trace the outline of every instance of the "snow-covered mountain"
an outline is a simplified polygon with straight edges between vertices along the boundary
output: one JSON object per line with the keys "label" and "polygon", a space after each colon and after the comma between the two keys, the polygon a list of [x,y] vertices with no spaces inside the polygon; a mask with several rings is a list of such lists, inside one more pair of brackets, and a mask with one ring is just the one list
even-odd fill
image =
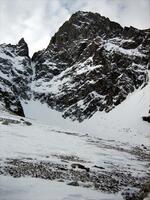
{"label": "snow-covered mountain", "polygon": [[30,95],[27,93],[31,93],[29,85],[31,81],[31,76],[32,72],[31,67],[31,61],[28,55],[28,49],[27,45],[24,40],[25,39],[21,39],[18,43],[17,45],[5,44],[0,45],[0,102],[2,102],[5,106],[8,109],[19,115],[24,116],[24,112],[20,101],[22,99],[29,99]]}
{"label": "snow-covered mountain", "polygon": [[5,103],[5,106],[18,114],[23,115],[23,110],[20,104],[21,100],[29,100],[31,99],[38,100],[42,103],[47,103],[50,108],[61,112],[64,118],[68,117],[74,120],[82,121],[93,116],[97,111],[103,111],[108,112],[125,100],[129,93],[133,92],[140,87],[144,87],[148,81],[148,75],[147,71],[148,67],[149,57],[150,30],[139,30],[132,27],[122,27],[118,24],[96,13],[86,12],[79,11],[71,16],[71,18],[63,24],[58,31],[52,38],[47,48],[34,54],[31,60],[29,57],[27,45],[23,39],[16,45],[8,45],[4,44],[0,45],[0,60],[1,64],[0,73],[1,79],[0,100]]}
{"label": "snow-covered mountain", "polygon": [[[52,38],[47,48],[35,53],[30,59],[26,42],[22,38],[16,45],[6,44],[0,45],[0,199],[24,200],[33,198],[48,200],[50,195],[50,199],[71,200],[83,199],[102,200],[143,200],[145,194],[149,191],[150,163],[150,116],[149,112],[150,106],[150,29],[141,30],[131,27],[123,27],[96,13],[78,11],[69,18]],[[48,189],[42,190],[48,188],[50,183],[41,181],[41,179],[54,180],[50,187],[54,188],[54,192]],[[33,193],[29,191],[29,180],[35,189]],[[68,185],[79,186],[79,189],[70,189]],[[18,178],[28,176],[24,179],[11,179],[8,175]],[[37,196],[39,190],[38,186],[42,192]]]}
{"label": "snow-covered mountain", "polygon": [[97,111],[103,111],[108,112],[123,101],[127,96],[127,95],[146,83],[148,79],[147,74],[147,66],[149,59],[149,52],[150,30],[138,30],[132,27],[128,28],[128,27],[123,28],[118,24],[109,20],[108,18],[103,17],[98,14],[94,14],[89,12],[77,12],[66,22],[62,26],[50,41],[50,43],[46,49],[34,55],[32,60],[35,62],[35,71],[34,86],[33,90],[35,99],[40,99],[41,102],[46,102],[53,109],[63,112],[63,116],[73,118],[71,119],[81,121],[92,116]]}

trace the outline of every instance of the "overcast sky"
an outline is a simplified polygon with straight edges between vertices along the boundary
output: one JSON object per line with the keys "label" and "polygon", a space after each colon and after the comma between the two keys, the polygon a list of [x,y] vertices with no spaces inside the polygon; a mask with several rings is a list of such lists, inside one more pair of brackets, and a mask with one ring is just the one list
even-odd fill
{"label": "overcast sky", "polygon": [[89,11],[98,12],[102,15],[108,17],[112,20],[118,22],[123,26],[133,26],[140,29],[150,28],[150,0],[0,0],[0,43],[17,43],[23,36],[28,43],[30,50],[30,56],[36,51],[46,47],[49,42],[51,37],[66,20],[69,19],[70,15],[76,11],[80,10],[84,10]]}

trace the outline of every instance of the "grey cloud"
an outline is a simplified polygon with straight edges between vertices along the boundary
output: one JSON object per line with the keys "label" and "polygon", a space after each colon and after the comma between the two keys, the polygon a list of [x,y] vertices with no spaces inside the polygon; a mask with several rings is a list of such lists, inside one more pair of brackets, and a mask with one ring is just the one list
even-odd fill
{"label": "grey cloud", "polygon": [[84,10],[88,11],[99,12],[100,14],[110,18],[112,20],[119,22],[123,26],[134,26],[141,29],[149,28],[150,24],[150,1],[148,0],[110,0],[47,0],[0,0],[0,25],[1,29],[0,34],[0,43],[17,43],[20,38],[23,36],[28,43],[30,48],[31,54],[36,51],[46,47],[48,45],[50,38],[58,29],[70,16],[74,12],[78,10]]}

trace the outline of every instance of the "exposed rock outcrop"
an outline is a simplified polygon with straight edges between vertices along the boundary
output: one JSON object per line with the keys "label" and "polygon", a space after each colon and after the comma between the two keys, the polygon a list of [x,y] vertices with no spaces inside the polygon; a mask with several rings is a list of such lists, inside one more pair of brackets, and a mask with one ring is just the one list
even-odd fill
{"label": "exposed rock outcrop", "polygon": [[4,44],[0,45],[0,73],[1,78],[0,83],[0,101],[3,102],[8,109],[20,115],[24,115],[20,100],[28,100],[32,97],[48,104],[50,108],[62,112],[63,117],[69,117],[73,120],[83,121],[84,119],[89,118],[97,111],[103,111],[108,112],[116,106],[126,99],[127,95],[140,87],[144,87],[148,81],[148,76],[147,69],[149,68],[150,54],[149,46],[150,44],[150,29],[144,30],[139,30],[133,27],[122,27],[117,23],[113,22],[97,13],[85,12],[79,11],[72,15],[70,19],[63,24],[52,38],[47,48],[34,54],[31,60],[29,57],[27,44],[22,38],[17,45],[8,45]]}
{"label": "exposed rock outcrop", "polygon": [[30,94],[30,89],[29,85],[31,81],[31,76],[32,72],[31,68],[30,59],[28,53],[28,48],[26,42],[22,39],[21,39],[18,44],[14,45],[8,44],[9,45],[5,44],[0,45],[0,101],[4,104],[7,109],[17,114],[18,115],[24,116],[24,112],[22,107],[21,104],[20,99],[29,99],[30,97],[29,92]]}
{"label": "exposed rock outcrop", "polygon": [[33,56],[33,60],[35,63],[35,86],[33,91],[35,99],[39,99],[43,102],[46,102],[53,109],[63,112],[63,116],[72,118],[72,120],[77,120],[81,121],[92,116],[97,111],[104,111],[108,112],[116,106],[126,99],[127,95],[141,86],[146,84],[148,80],[147,72],[147,68],[149,60],[149,54],[150,30],[141,30],[131,27],[122,27],[118,24],[96,13],[86,12],[79,11],[71,16],[71,18],[62,25],[58,31],[52,38],[48,46],[45,50],[41,51]]}

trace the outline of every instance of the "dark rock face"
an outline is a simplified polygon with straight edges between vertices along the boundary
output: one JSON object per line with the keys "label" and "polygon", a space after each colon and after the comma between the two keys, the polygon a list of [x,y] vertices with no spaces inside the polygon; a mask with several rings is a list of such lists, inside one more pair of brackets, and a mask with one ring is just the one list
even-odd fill
{"label": "dark rock face", "polygon": [[144,116],[142,117],[143,121],[149,122],[150,124],[150,116]]}
{"label": "dark rock face", "polygon": [[29,85],[32,72],[30,65],[30,59],[28,55],[28,49],[27,45],[24,40],[25,39],[21,39],[17,45],[13,45],[9,44],[8,45],[4,44],[0,45],[0,101],[4,104],[7,109],[17,114],[18,115],[24,116],[24,112],[22,107],[21,104],[20,99],[26,99],[30,98],[29,95],[30,89]]}
{"label": "dark rock face", "polygon": [[117,23],[113,22],[97,13],[85,12],[79,11],[72,15],[70,19],[63,24],[58,31],[52,38],[47,48],[34,54],[31,60],[29,57],[27,44],[22,38],[17,45],[0,45],[0,68],[1,74],[0,87],[0,99],[5,105],[9,109],[20,115],[24,114],[21,106],[20,99],[26,100],[31,98],[31,94],[36,99],[48,104],[51,108],[62,112],[63,117],[69,117],[73,120],[83,121],[84,119],[89,118],[97,111],[103,111],[108,112],[116,106],[126,99],[127,95],[136,89],[142,86],[144,87],[148,81],[148,77],[147,70],[149,67],[150,54],[149,50],[150,40],[150,29],[145,30],[141,30],[131,27],[122,27]]}
{"label": "dark rock face", "polygon": [[86,12],[81,12],[79,11],[71,16],[69,20],[62,25],[58,31],[52,38],[48,46],[45,50],[41,51],[33,56],[33,61],[35,64],[35,87],[33,91],[35,99],[39,99],[43,102],[47,102],[50,107],[59,111],[63,112],[63,116],[72,118],[72,120],[77,120],[81,121],[92,116],[97,111],[104,111],[108,112],[116,106],[126,99],[127,95],[144,84],[146,84],[148,80],[148,76],[146,71],[149,60],[149,55],[150,30],[139,30],[132,27],[127,27],[123,28],[118,24],[96,13]]}
{"label": "dark rock face", "polygon": [[29,57],[29,53],[28,46],[23,37],[18,43],[17,48],[17,52],[19,56],[24,56]]}

